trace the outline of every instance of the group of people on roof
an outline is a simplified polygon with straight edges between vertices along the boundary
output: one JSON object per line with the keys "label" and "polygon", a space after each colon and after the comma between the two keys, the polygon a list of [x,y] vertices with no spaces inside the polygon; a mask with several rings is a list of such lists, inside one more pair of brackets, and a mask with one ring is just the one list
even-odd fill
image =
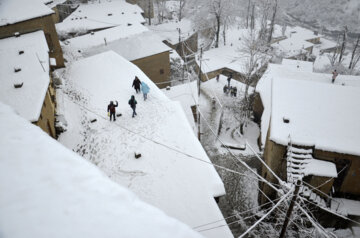
{"label": "group of people on roof", "polygon": [[[138,93],[141,91],[142,91],[144,100],[145,102],[147,100],[147,96],[150,90],[149,86],[144,82],[141,82],[137,76],[135,76],[135,78],[133,81],[132,87],[134,88],[136,93]],[[110,121],[116,121],[116,107],[118,107],[118,102],[116,101],[115,100],[116,104],[112,101],[110,101],[110,103],[108,106],[107,110]],[[128,102],[129,106],[131,107],[133,111],[132,116],[133,118],[137,115],[136,110],[137,101],[136,100],[134,95],[133,94]]]}

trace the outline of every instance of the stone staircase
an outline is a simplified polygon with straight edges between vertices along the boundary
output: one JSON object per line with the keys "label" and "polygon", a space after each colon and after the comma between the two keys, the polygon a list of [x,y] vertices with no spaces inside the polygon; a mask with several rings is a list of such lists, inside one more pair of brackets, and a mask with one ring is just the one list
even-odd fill
{"label": "stone staircase", "polygon": [[[290,183],[295,184],[297,180],[302,180],[304,176],[304,171],[306,167],[310,162],[313,158],[313,149],[305,149],[289,144],[287,148],[287,182]],[[314,192],[312,188],[309,187],[304,184],[302,184],[299,191],[299,195],[316,204],[322,207],[328,207],[326,202],[323,197]]]}

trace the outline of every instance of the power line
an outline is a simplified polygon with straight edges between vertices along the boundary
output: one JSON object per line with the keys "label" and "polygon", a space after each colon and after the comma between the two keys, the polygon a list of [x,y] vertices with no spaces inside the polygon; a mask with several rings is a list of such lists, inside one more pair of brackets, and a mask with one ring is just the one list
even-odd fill
{"label": "power line", "polygon": [[290,189],[288,193],[283,196],[280,200],[281,201],[278,201],[276,205],[272,207],[270,211],[269,211],[262,217],[249,228],[240,236],[238,237],[240,238],[244,237],[247,234],[253,229],[264,219],[269,215],[270,215],[272,211],[280,205],[290,194],[291,193],[292,193],[294,189]]}

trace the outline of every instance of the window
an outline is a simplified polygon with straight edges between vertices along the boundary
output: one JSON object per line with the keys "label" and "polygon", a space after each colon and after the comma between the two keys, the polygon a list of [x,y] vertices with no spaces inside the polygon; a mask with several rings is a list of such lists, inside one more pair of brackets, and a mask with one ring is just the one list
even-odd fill
{"label": "window", "polygon": [[164,69],[160,69],[160,73],[161,75],[164,74]]}

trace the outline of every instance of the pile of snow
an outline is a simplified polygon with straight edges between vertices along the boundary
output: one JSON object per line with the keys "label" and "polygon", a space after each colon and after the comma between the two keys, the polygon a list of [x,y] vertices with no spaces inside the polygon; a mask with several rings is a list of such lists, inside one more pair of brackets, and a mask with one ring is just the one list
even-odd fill
{"label": "pile of snow", "polygon": [[[49,51],[43,30],[31,33],[24,34],[18,37],[12,37],[1,39],[0,42],[0,100],[11,106],[23,117],[28,120],[33,122],[38,121],[46,93],[50,82],[49,73],[49,58],[48,51]],[[21,86],[20,88],[15,88],[15,84]]]}
{"label": "pile of snow", "polygon": [[337,178],[337,172],[336,165],[333,163],[328,161],[320,160],[312,158],[308,164],[307,163],[303,171],[303,172],[305,176],[309,175],[313,175],[322,177]]}
{"label": "pile of snow", "polygon": [[1,0],[0,5],[0,26],[4,26],[10,24],[14,24],[23,21],[29,20],[35,18],[39,18],[47,15],[54,14],[54,11],[49,8],[39,1],[32,1],[30,5],[27,0]]}
{"label": "pile of snow", "polygon": [[0,211],[1,238],[30,237],[142,237],[152,236],[157,237],[200,237],[200,235],[178,221],[167,216],[161,211],[139,200],[133,193],[111,181],[96,167],[63,146],[51,138],[40,129],[16,115],[8,106],[0,103],[0,175]]}
{"label": "pile of snow", "polygon": [[138,5],[133,5],[122,0],[114,0],[112,1],[88,1],[90,2],[85,4],[81,4],[78,8],[61,23],[56,24],[56,28],[59,34],[63,34],[96,30],[106,28],[122,25],[135,24],[140,24],[145,22],[145,21],[142,15],[143,11]]}
{"label": "pile of snow", "polygon": [[[331,83],[332,75],[330,74],[315,73],[308,71],[304,71],[301,67],[295,69],[292,67],[274,64],[269,64],[268,68],[267,70],[259,81],[257,85],[256,90],[260,94],[264,109],[261,121],[261,141],[264,146],[265,144],[266,136],[268,131],[271,114],[271,108],[272,94],[272,80],[278,79],[282,81],[286,81],[291,79],[298,80],[304,80],[308,81],[321,83],[328,87]],[[339,75],[336,80],[334,84],[338,86],[342,85],[352,87],[360,87],[360,77],[358,76]]]}
{"label": "pile of snow", "polygon": [[92,47],[94,48],[84,50],[84,55],[89,56],[104,52],[111,50],[117,53],[125,58],[130,61],[143,58],[162,53],[168,51],[172,50],[171,48],[164,44],[161,40],[158,35],[151,31],[145,31],[145,32],[133,35],[125,38],[119,39],[110,43],[105,45],[103,44],[98,47]]}
{"label": "pile of snow", "polygon": [[189,37],[193,34],[195,33],[195,29],[192,26],[192,24],[190,20],[186,19],[182,19],[181,21],[165,23],[163,24],[149,26],[149,30],[150,29],[156,32],[160,36],[162,40],[165,40],[174,45],[178,43],[179,43],[179,28],[180,30],[180,34],[181,40],[187,39]]}
{"label": "pile of snow", "polygon": [[[59,140],[69,148],[77,151],[104,171],[112,180],[129,188],[142,199],[192,227],[215,221],[224,219],[213,197],[225,195],[223,183],[210,161],[201,145],[195,136],[179,103],[169,100],[141,70],[114,52],[110,51],[75,62],[66,69],[63,90],[58,92],[59,104],[58,113],[64,115],[68,123],[67,132],[61,134]],[[131,85],[135,76],[149,85],[150,91],[147,101],[143,101],[140,95],[136,95]],[[209,237],[233,237],[224,220],[216,224],[225,226],[202,233]],[[120,103],[116,111],[123,114],[114,122],[110,122],[106,111],[109,100],[116,100]],[[136,118],[131,118],[131,109],[128,104],[131,94],[135,94],[138,104]],[[142,155],[139,159],[135,159],[134,153]],[[88,123],[93,119],[97,119],[96,123]]]}
{"label": "pile of snow", "polygon": [[[356,87],[346,87],[303,80],[283,80],[278,78],[274,78],[273,83],[272,106],[270,128],[270,140],[283,145],[287,145],[289,140],[289,134],[293,144],[307,146],[315,146],[315,149],[340,153],[355,155],[360,155],[360,140],[359,136],[360,126],[358,122],[360,119],[360,103],[359,98],[360,92],[360,88]],[[284,118],[289,119],[289,123],[284,123]]]}

